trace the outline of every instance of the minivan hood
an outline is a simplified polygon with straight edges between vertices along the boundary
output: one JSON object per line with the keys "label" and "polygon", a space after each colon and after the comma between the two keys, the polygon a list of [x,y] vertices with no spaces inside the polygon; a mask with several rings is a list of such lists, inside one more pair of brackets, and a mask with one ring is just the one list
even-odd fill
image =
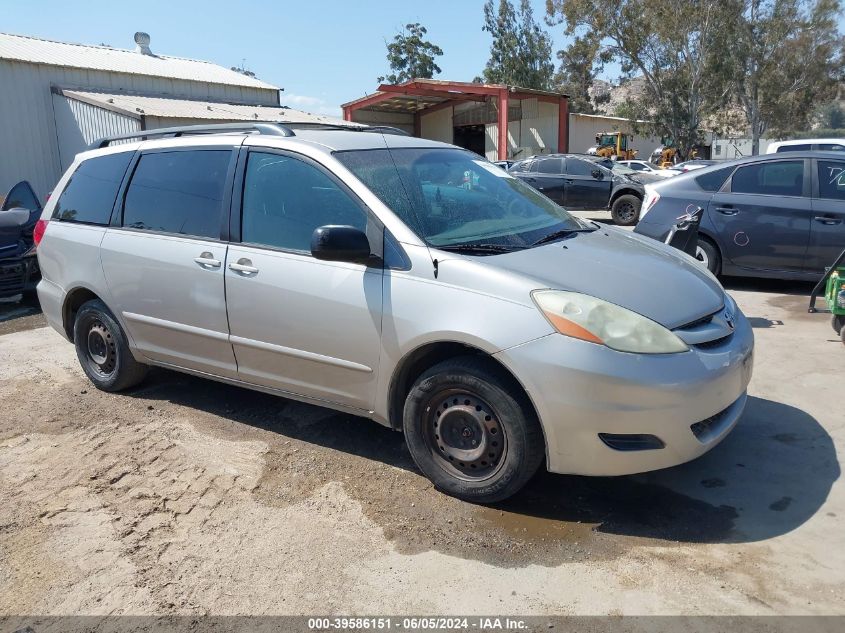
{"label": "minivan hood", "polygon": [[724,290],[716,279],[705,269],[683,253],[654,240],[618,229],[603,227],[592,232],[575,234],[563,240],[538,247],[503,255],[484,258],[484,263],[535,280],[538,287],[580,292],[611,302],[639,313],[671,329],[687,324],[720,310],[724,303]]}

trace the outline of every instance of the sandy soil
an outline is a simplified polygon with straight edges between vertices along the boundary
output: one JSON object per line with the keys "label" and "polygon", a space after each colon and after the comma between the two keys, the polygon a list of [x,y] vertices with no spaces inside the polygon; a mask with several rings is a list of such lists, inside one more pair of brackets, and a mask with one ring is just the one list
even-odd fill
{"label": "sandy soil", "polygon": [[704,458],[674,469],[635,477],[585,478],[540,474],[518,498],[496,507],[472,506],[439,494],[415,470],[400,435],[363,419],[165,371],[153,371],[145,383],[126,395],[97,392],[84,378],[71,345],[40,324],[37,311],[8,315],[18,307],[0,306],[0,581],[0,614],[309,614],[343,613],[698,614],[845,613],[845,495],[839,476],[845,429],[841,392],[845,355],[823,316],[806,315],[803,290],[774,285],[759,291],[738,283],[733,293],[756,327],[757,365],[746,416],[731,437]]}

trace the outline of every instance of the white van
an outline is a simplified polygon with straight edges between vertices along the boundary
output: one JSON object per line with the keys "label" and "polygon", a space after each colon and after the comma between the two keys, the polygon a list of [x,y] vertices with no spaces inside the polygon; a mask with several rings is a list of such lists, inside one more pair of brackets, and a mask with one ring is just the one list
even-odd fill
{"label": "white van", "polygon": [[767,154],[797,151],[845,151],[845,138],[820,138],[818,139],[798,139],[770,143],[766,151]]}

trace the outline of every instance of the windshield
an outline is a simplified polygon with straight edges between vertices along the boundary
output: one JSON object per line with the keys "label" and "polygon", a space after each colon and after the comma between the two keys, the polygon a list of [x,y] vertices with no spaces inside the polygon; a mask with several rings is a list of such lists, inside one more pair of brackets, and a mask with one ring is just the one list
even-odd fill
{"label": "windshield", "polygon": [[592,229],[534,189],[483,158],[466,150],[439,148],[403,148],[336,152],[335,156],[429,245],[437,247],[484,245],[518,248],[532,245],[553,233]]}

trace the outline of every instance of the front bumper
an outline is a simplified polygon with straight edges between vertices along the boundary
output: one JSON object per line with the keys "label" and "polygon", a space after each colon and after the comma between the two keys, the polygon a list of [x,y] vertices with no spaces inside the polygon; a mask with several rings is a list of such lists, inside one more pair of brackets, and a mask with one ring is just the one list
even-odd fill
{"label": "front bumper", "polygon": [[40,278],[40,271],[36,256],[32,254],[27,256],[0,260],[0,298],[18,295],[24,292],[34,290]]}
{"label": "front bumper", "polygon": [[[623,475],[659,469],[683,463],[702,455],[721,441],[737,423],[745,407],[747,387],[753,370],[753,332],[745,317],[738,313],[736,329],[730,337],[714,346],[693,346],[689,352],[679,354],[649,355],[620,353],[602,346],[555,334],[499,352],[496,356],[520,379],[537,409],[545,435],[549,471],[583,475]],[[644,435],[657,437],[664,446],[643,450],[616,450],[601,439],[598,434],[630,436]]]}

